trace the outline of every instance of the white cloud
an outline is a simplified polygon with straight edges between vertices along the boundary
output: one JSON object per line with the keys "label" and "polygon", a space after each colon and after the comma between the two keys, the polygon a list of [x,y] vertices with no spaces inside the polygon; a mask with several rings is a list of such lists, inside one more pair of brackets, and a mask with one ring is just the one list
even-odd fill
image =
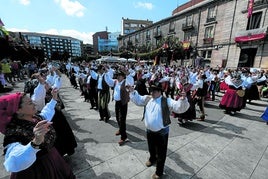
{"label": "white cloud", "polygon": [[92,34],[93,36],[94,32],[80,32],[76,30],[68,29],[70,30],[65,30],[49,29],[51,30],[47,30],[39,33],[43,33],[56,35],[60,35],[72,37],[80,40],[83,41],[84,44],[93,44]]}
{"label": "white cloud", "polygon": [[30,0],[19,0],[20,4],[27,5],[31,4],[30,3]]}
{"label": "white cloud", "polygon": [[6,30],[13,32],[31,32],[27,29],[21,29],[13,28],[9,28]]}
{"label": "white cloud", "polygon": [[153,4],[152,3],[148,3],[138,2],[134,4],[135,8],[144,8],[150,10],[154,9],[153,8]]}
{"label": "white cloud", "polygon": [[[92,35],[96,32],[81,32],[74,30],[64,30],[50,29],[48,30],[39,32],[37,33],[41,33],[53,35],[59,35],[71,37],[75,38],[79,40],[83,41],[84,44],[93,44],[93,42]],[[9,28],[8,31],[17,32],[34,32],[27,29],[23,29]]]}
{"label": "white cloud", "polygon": [[63,0],[53,0],[58,4],[59,4],[61,8],[65,11],[67,15],[80,17],[84,16],[84,11],[86,8],[81,4],[77,1]]}

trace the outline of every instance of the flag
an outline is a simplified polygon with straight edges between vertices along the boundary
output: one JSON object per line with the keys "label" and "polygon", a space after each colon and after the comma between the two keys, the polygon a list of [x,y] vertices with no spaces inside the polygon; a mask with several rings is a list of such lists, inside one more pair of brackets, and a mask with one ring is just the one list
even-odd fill
{"label": "flag", "polygon": [[184,50],[186,50],[190,48],[191,43],[188,41],[184,41],[183,43],[182,41],[182,46]]}
{"label": "flag", "polygon": [[248,7],[248,16],[246,17],[250,18],[252,16],[253,10],[254,0],[249,0]]}
{"label": "flag", "polygon": [[4,26],[4,24],[1,19],[0,17],[0,27],[3,26]]}

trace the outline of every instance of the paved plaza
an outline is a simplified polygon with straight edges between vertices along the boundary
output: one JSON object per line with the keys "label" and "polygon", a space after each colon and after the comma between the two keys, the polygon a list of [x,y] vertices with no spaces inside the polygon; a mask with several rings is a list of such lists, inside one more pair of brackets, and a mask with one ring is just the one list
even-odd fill
{"label": "paved plaza", "polygon": [[[266,179],[268,175],[267,165],[268,167],[268,126],[265,122],[261,120],[260,116],[267,105],[267,98],[260,101],[254,101],[234,116],[226,115],[218,107],[221,94],[214,101],[207,101],[205,106],[206,118],[204,122],[198,121],[189,122],[182,127],[178,125],[176,119],[172,119],[168,148],[168,154],[163,178],[182,179],[186,178],[201,179],[243,179],[247,178],[258,179]],[[118,129],[114,111],[114,101],[110,102],[109,108],[113,117],[106,123],[99,120],[98,111],[90,110],[90,104],[84,101],[80,94],[79,90],[71,87],[68,79],[64,76],[63,88],[60,91],[60,95],[65,103],[65,107],[64,112],[75,135],[78,143],[75,154],[65,157],[65,158],[72,168],[77,177],[83,179],[93,179],[91,178],[104,179],[108,178],[117,179],[149,179],[155,171],[155,166],[148,168],[145,165],[149,155],[147,145],[144,122],[141,121],[143,108],[136,106],[130,101],[127,119],[127,132],[129,141],[123,146],[117,145],[120,137],[114,135]],[[0,169],[0,179],[5,179],[10,177],[1,164]],[[19,83],[15,87],[14,91],[21,91],[23,88],[23,83]],[[4,161],[3,154],[0,158],[0,164]],[[1,133],[0,140],[3,141],[3,136]],[[2,144],[0,150],[3,151]]]}

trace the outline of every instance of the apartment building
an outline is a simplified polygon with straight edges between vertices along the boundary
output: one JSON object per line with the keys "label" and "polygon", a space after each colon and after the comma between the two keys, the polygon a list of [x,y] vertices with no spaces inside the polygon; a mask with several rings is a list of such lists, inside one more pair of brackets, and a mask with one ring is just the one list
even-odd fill
{"label": "apartment building", "polygon": [[[137,47],[144,46],[150,46],[150,51],[159,47],[159,43],[163,43],[163,38],[169,46],[168,39],[177,38],[184,48],[187,50],[191,47],[191,53],[196,53],[203,57],[213,67],[220,66],[232,68],[241,67],[247,67],[268,68],[268,44],[267,37],[268,15],[267,11],[268,7],[268,0],[256,0],[253,4],[252,14],[248,17],[249,1],[239,0],[192,0],[174,9],[171,16],[161,20],[135,32],[125,35],[119,37],[119,48],[126,47],[131,44]],[[190,55],[188,59],[180,59],[191,63],[195,62]]]}
{"label": "apartment building", "polygon": [[122,26],[121,35],[125,35],[136,31],[147,27],[148,26],[153,24],[153,22],[148,20],[149,19],[145,20],[141,20],[133,19],[123,18],[122,16],[122,21],[121,21],[122,23],[121,28]]}
{"label": "apartment building", "polygon": [[20,32],[20,36],[22,36],[28,43],[33,49],[42,49],[44,52],[44,56],[49,59],[50,59],[53,52],[57,52],[61,54],[66,53],[67,53],[72,57],[80,57],[82,52],[82,41],[79,40],[71,37],[55,35],[52,35],[40,33],[30,32]]}

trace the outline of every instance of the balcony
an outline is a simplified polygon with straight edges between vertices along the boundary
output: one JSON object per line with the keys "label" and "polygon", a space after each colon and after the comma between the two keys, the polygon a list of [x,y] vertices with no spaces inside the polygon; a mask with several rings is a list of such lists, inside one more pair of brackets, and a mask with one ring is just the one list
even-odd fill
{"label": "balcony", "polygon": [[203,44],[213,44],[214,38],[204,38],[203,40]]}
{"label": "balcony", "polygon": [[182,24],[182,31],[184,31],[193,30],[194,28],[193,24]]}
{"label": "balcony", "polygon": [[156,38],[157,39],[162,37],[162,32],[160,30],[159,32],[155,32],[154,34],[154,38]]}
{"label": "balcony", "polygon": [[168,36],[176,34],[175,29],[176,28],[171,28],[173,29],[169,29],[169,31]]}
{"label": "balcony", "polygon": [[169,29],[169,33],[175,33],[175,28],[174,27]]}
{"label": "balcony", "polygon": [[216,17],[215,16],[213,17],[207,17],[206,23],[216,22]]}

